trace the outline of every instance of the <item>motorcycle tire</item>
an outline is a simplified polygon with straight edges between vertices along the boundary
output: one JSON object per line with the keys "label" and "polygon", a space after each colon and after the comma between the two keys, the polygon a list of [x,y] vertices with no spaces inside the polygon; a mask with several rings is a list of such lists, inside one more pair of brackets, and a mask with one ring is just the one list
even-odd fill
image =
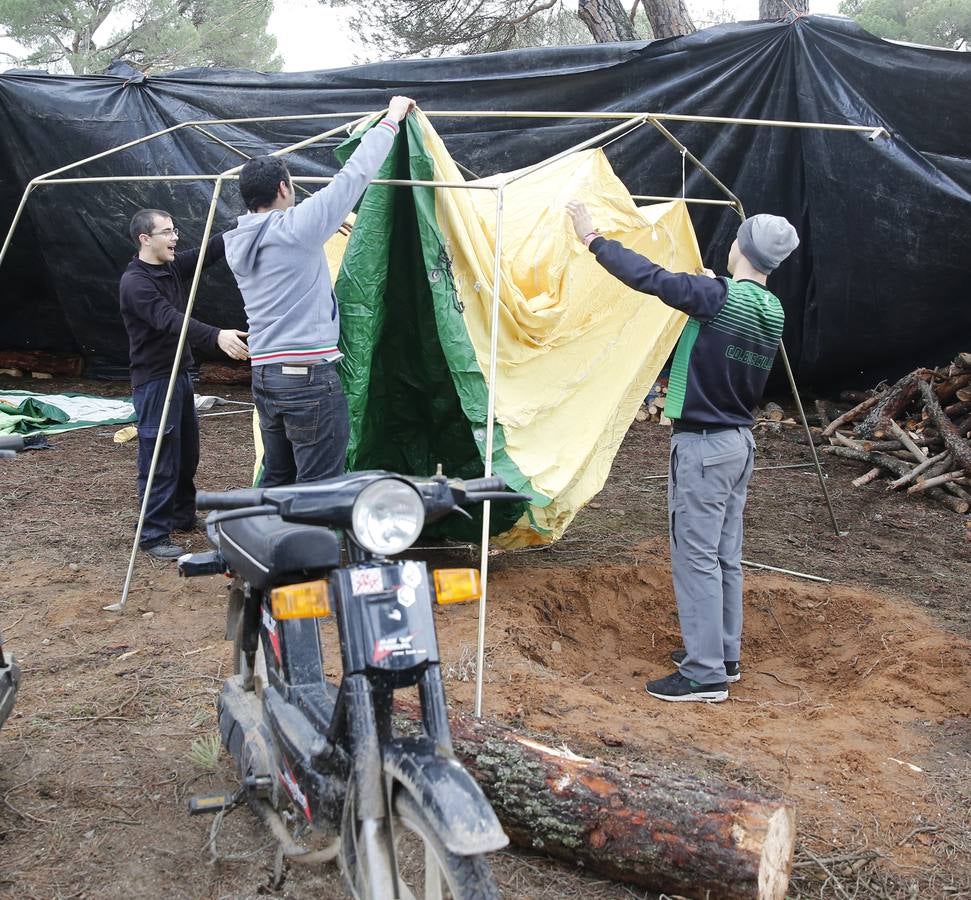
{"label": "motorcycle tire", "polygon": [[[395,863],[402,881],[401,898],[455,900],[498,900],[501,895],[485,855],[459,856],[448,851],[439,838],[417,800],[401,786],[395,793],[393,824]],[[351,791],[346,808],[342,833],[342,861],[345,877],[353,896],[359,900],[379,900],[383,891],[368,890],[365,852],[358,831],[360,826],[354,797]]]}

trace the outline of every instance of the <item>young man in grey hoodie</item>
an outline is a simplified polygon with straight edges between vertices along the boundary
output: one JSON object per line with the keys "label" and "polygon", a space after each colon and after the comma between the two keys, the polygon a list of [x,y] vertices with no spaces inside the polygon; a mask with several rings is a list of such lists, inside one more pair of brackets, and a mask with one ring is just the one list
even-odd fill
{"label": "young man in grey hoodie", "polygon": [[386,117],[363,137],[362,142],[332,182],[297,206],[288,169],[279,157],[261,156],[247,162],[240,173],[239,188],[249,213],[239,217],[237,228],[225,233],[226,260],[242,293],[248,321],[253,395],[259,418],[264,448],[262,487],[320,480],[343,473],[349,434],[348,407],[335,366],[342,356],[337,347],[340,331],[339,312],[322,246],[341,226],[390,152],[401,121],[415,108],[415,102],[405,96],[392,97]]}

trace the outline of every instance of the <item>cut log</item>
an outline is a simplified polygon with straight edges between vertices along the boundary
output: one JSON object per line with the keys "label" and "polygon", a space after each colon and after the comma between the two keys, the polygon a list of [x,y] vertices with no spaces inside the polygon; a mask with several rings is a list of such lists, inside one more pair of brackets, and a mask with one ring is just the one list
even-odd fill
{"label": "cut log", "polygon": [[782,899],[786,894],[795,838],[793,811],[782,802],[708,775],[701,777],[676,770],[669,762],[612,765],[538,743],[499,725],[453,713],[450,717],[455,753],[481,785],[512,841],[523,848],[538,850],[618,880],[689,897]]}
{"label": "cut log", "polygon": [[944,485],[950,482],[960,481],[961,484],[966,484],[966,474],[961,470],[956,470],[939,475],[926,479],[918,479],[917,483],[908,488],[908,494],[923,492],[936,486]]}
{"label": "cut log", "polygon": [[837,429],[843,425],[853,421],[860,415],[874,406],[878,403],[880,398],[877,395],[864,400],[856,406],[841,415],[835,419],[823,430],[823,437],[830,437]]}
{"label": "cut log", "polygon": [[918,448],[909,434],[903,429],[892,419],[887,422],[889,432],[900,442],[902,446],[908,450],[918,463],[922,463],[926,458],[925,454]]}
{"label": "cut log", "polygon": [[199,370],[199,379],[201,383],[231,385],[242,385],[251,383],[251,367],[245,364],[239,365],[231,365],[207,362],[201,364]]}
{"label": "cut log", "polygon": [[950,418],[955,421],[971,413],[971,401],[960,401],[947,406],[944,410],[945,414]]}
{"label": "cut log", "polygon": [[853,434],[858,438],[881,438],[885,432],[887,420],[897,418],[907,407],[917,394],[919,383],[923,383],[925,377],[931,374],[929,370],[921,369],[906,375],[893,385],[880,397],[879,401],[869,412],[865,419],[856,426]]}
{"label": "cut log", "polygon": [[955,425],[942,409],[932,388],[926,381],[921,381],[919,389],[924,399],[925,408],[934,423],[944,442],[945,447],[952,452],[956,464],[960,465],[967,473],[971,475],[971,444],[958,431]]}
{"label": "cut log", "polygon": [[6,350],[0,352],[0,368],[14,368],[33,372],[74,377],[79,376],[83,369],[83,357],[74,355],[57,355],[39,351],[20,351]]}
{"label": "cut log", "polygon": [[879,466],[877,466],[872,468],[862,476],[860,476],[852,481],[852,485],[855,487],[861,487],[877,479],[885,471]]}
{"label": "cut log", "polygon": [[[881,466],[899,477],[906,475],[910,472],[911,466],[904,461],[884,453],[864,451],[842,446],[823,446],[820,451],[846,458]],[[939,487],[934,487],[927,490],[925,494],[958,514],[965,515],[971,508],[971,503],[949,494]]]}
{"label": "cut log", "polygon": [[935,392],[939,400],[943,403],[953,397],[962,389],[967,385],[971,383],[971,372],[967,372],[951,377],[947,377],[935,386]]}
{"label": "cut log", "polygon": [[971,368],[971,352],[962,352],[955,358],[954,364],[962,368]]}
{"label": "cut log", "polygon": [[920,475],[927,471],[930,468],[946,460],[948,465],[950,465],[951,452],[946,450],[941,453],[928,459],[916,466],[909,472],[888,484],[888,490],[894,490],[911,483]]}

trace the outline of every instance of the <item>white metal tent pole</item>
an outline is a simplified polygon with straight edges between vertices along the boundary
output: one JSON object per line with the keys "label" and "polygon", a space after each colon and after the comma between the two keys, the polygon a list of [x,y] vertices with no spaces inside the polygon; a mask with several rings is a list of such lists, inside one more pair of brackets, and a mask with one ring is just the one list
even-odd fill
{"label": "white metal tent pole", "polygon": [[[494,424],[499,318],[504,184],[500,184],[496,191],[496,217],[494,251],[492,309],[491,314],[489,372],[486,433],[485,465],[484,474],[491,477],[494,445]],[[484,657],[491,508],[491,502],[487,501],[482,505],[483,521],[480,568],[481,586],[478,615],[477,655],[474,715],[480,718],[482,714],[482,698],[484,678]]]}
{"label": "white metal tent pole", "polygon": [[[127,572],[121,598],[118,602],[102,607],[107,611],[123,611],[126,606],[148,505],[150,501],[153,482],[165,432],[174,386],[178,376],[192,311],[205,260],[207,245],[210,237],[224,178],[236,174],[241,169],[240,165],[217,177],[191,286],[164,402],[153,454],[148,473]],[[335,129],[294,145],[293,149],[298,149],[352,126],[340,126]],[[286,152],[287,148],[275,155]]]}
{"label": "white metal tent pole", "polygon": [[220,177],[216,180],[209,212],[204,231],[177,346],[158,428],[158,432],[148,473],[126,577],[121,598],[117,603],[107,605],[102,608],[107,611],[123,611],[126,605],[138,552],[145,518],[151,495],[151,490],[162,444],[165,439],[165,427],[167,423],[171,400],[179,373],[193,306],[204,265],[207,248],[223,183]]}
{"label": "white metal tent pole", "polygon": [[13,233],[24,211],[29,196],[36,183],[32,181],[28,183],[7,233],[2,248],[0,248],[0,264],[2,264],[12,239]]}

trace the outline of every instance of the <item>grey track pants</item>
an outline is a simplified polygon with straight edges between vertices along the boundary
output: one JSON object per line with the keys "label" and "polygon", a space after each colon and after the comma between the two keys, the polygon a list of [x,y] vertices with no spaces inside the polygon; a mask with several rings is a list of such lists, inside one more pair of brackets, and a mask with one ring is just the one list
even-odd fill
{"label": "grey track pants", "polygon": [[682,636],[687,655],[679,668],[683,676],[705,685],[726,680],[725,661],[739,661],[742,626],[742,584],[741,557],[743,530],[743,512],[754,461],[755,441],[749,428],[710,432],[681,432],[672,435],[669,466],[668,503],[672,573]]}

